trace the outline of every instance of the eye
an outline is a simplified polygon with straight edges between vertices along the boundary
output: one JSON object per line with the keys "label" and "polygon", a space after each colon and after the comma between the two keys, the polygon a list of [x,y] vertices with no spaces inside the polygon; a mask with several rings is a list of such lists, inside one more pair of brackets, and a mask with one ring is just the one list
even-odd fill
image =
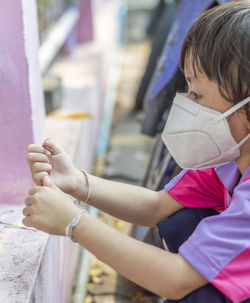
{"label": "eye", "polygon": [[192,91],[191,90],[188,94],[188,96],[190,96],[192,100],[195,100],[193,101],[200,99],[201,97],[202,96]]}

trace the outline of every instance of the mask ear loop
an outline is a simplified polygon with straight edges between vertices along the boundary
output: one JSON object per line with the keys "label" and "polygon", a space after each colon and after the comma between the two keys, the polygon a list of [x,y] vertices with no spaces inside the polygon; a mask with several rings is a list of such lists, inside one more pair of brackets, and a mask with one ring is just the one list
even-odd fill
{"label": "mask ear loop", "polygon": [[232,114],[245,105],[250,102],[250,96],[248,97],[237,104],[224,113],[219,116],[216,120],[222,120],[226,118]]}
{"label": "mask ear loop", "polygon": [[[247,97],[247,98],[243,100],[231,108],[223,114],[220,115],[217,119],[217,121],[222,120],[226,118],[232,114],[245,105],[250,102],[250,97]],[[239,147],[245,143],[250,137],[250,134],[249,134],[239,142],[235,148]]]}
{"label": "mask ear loop", "polygon": [[240,147],[242,145],[250,138],[250,134],[247,135],[247,136],[238,143],[238,147]]}

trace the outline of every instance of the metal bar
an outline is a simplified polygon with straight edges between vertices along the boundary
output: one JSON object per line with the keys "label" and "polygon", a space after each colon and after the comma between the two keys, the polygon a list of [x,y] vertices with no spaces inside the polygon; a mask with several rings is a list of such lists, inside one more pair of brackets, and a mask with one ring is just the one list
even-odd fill
{"label": "metal bar", "polygon": [[78,22],[79,15],[78,8],[72,7],[67,10],[54,26],[44,42],[42,44],[39,51],[39,57],[41,73],[44,74],[55,57],[56,56],[74,27],[75,27],[77,20]]}

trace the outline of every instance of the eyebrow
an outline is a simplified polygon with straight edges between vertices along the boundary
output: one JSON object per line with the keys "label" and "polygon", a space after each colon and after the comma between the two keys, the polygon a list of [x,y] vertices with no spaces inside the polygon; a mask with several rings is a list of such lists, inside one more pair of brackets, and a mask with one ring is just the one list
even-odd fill
{"label": "eyebrow", "polygon": [[194,79],[195,79],[195,76],[191,74],[193,73],[190,73],[190,70],[187,68],[186,69],[186,74],[184,70],[184,75],[187,81],[190,82]]}
{"label": "eyebrow", "polygon": [[192,72],[190,69],[186,68],[184,72],[185,77],[187,81],[193,81],[198,79],[197,74],[194,69],[193,71],[192,69]]}
{"label": "eyebrow", "polygon": [[185,77],[188,82],[191,82],[197,78],[194,76],[188,75],[186,76]]}

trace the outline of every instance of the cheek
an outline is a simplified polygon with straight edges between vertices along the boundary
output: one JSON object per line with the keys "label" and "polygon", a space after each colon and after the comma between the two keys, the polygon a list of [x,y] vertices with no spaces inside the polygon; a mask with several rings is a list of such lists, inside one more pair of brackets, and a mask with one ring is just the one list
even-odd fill
{"label": "cheek", "polygon": [[238,143],[242,140],[248,135],[249,131],[246,126],[246,124],[243,118],[243,116],[245,115],[236,113],[227,119],[231,132],[232,135],[236,142]]}
{"label": "cheek", "polygon": [[247,125],[248,133],[250,133],[250,111],[248,111],[247,118]]}
{"label": "cheek", "polygon": [[218,97],[218,95],[214,88],[213,89],[212,85],[208,91],[207,90],[206,97],[203,102],[205,103],[203,105],[207,107],[215,110],[221,112],[220,103],[221,103]]}
{"label": "cheek", "polygon": [[241,151],[243,151],[243,150],[248,152],[249,154],[250,150],[250,140],[249,140],[243,144],[240,148]]}

